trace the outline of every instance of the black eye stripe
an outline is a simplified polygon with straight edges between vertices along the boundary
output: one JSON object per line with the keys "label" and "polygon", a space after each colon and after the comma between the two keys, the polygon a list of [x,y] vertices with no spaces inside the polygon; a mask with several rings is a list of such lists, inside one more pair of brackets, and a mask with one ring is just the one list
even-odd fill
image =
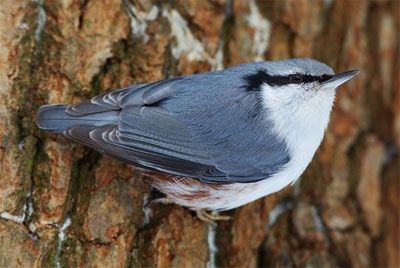
{"label": "black eye stripe", "polygon": [[294,74],[283,76],[272,76],[264,71],[260,70],[256,73],[244,76],[243,78],[246,82],[246,86],[245,86],[247,90],[259,90],[261,85],[264,83],[266,83],[271,86],[281,86],[290,84],[294,84],[309,83],[318,81],[319,82],[323,82],[328,80],[334,76],[330,75],[326,75],[316,76],[300,74]]}
{"label": "black eye stripe", "polygon": [[[328,75],[314,76],[301,74],[297,74],[294,76],[299,76],[301,79],[300,83],[307,83],[319,81],[317,82],[323,82],[328,80],[333,77],[332,75]],[[291,76],[290,74],[289,77]],[[290,81],[290,78],[289,79]]]}

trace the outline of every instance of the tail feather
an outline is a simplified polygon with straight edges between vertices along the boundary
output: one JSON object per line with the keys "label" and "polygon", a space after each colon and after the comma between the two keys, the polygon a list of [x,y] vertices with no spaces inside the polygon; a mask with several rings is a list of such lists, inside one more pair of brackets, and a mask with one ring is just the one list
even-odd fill
{"label": "tail feather", "polygon": [[82,125],[101,126],[109,124],[117,124],[118,120],[119,112],[114,110],[84,115],[73,115],[67,112],[69,105],[45,105],[40,108],[37,114],[36,123],[38,127],[44,130],[54,132],[62,132],[73,127],[77,125]]}

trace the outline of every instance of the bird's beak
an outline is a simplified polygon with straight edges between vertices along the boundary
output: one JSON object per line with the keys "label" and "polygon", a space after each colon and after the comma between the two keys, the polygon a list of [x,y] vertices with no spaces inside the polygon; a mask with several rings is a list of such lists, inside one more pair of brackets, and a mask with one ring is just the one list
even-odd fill
{"label": "bird's beak", "polygon": [[328,80],[323,82],[322,85],[323,88],[335,88],[339,86],[352,78],[360,72],[357,70],[349,70],[351,71],[347,71],[340,74],[336,74],[331,78]]}

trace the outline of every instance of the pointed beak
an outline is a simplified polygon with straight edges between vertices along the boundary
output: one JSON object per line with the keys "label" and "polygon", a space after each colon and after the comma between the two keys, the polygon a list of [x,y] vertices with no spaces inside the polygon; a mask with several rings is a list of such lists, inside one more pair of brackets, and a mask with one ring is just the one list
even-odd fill
{"label": "pointed beak", "polygon": [[344,73],[334,75],[333,77],[328,80],[323,82],[322,85],[323,88],[335,88],[346,82],[352,78],[360,72],[357,70],[349,70],[351,71],[342,72]]}

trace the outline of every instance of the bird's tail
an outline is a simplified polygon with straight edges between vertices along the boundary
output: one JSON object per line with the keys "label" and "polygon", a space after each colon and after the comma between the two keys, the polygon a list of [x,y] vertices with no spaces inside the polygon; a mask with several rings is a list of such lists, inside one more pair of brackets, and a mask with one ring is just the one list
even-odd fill
{"label": "bird's tail", "polygon": [[69,105],[45,105],[40,108],[37,114],[36,123],[38,127],[44,130],[52,132],[62,132],[71,128],[78,125],[82,125],[101,126],[109,124],[117,124],[118,121],[119,111],[114,110],[108,111],[100,111],[95,113],[85,114],[77,114],[69,113],[68,111]]}

